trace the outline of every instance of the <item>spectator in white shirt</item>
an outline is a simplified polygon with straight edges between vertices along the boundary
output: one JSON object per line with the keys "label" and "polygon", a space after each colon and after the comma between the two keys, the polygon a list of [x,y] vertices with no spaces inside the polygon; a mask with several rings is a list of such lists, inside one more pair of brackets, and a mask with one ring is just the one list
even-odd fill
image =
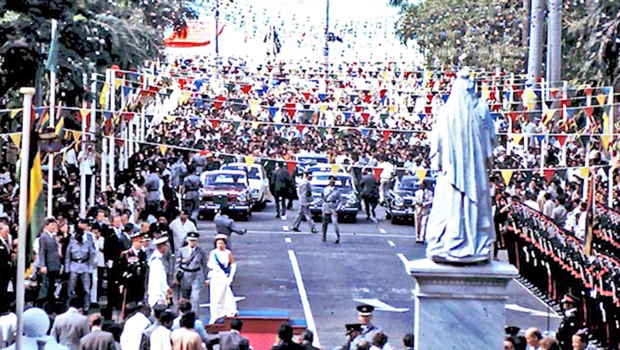
{"label": "spectator in white shirt", "polygon": [[160,325],[156,327],[153,331],[150,336],[150,350],[172,350],[171,335],[171,328],[174,316],[171,312],[165,311],[159,316],[159,321]]}
{"label": "spectator in white shirt", "polygon": [[181,210],[180,214],[176,219],[171,222],[170,227],[174,237],[174,246],[178,248],[182,247],[184,241],[186,237],[189,232],[197,232],[197,229],[194,223],[190,220],[188,220],[188,215],[185,210]]}
{"label": "spectator in white shirt", "polygon": [[127,307],[130,311],[134,308],[136,312],[126,320],[120,339],[121,349],[124,350],[139,350],[143,331],[152,324],[148,318],[151,311],[150,307],[147,303],[136,305],[134,303],[130,303]]}
{"label": "spectator in white shirt", "polygon": [[550,193],[545,193],[545,201],[543,205],[543,214],[548,217],[551,217],[552,213],[555,208],[555,206],[554,202]]}

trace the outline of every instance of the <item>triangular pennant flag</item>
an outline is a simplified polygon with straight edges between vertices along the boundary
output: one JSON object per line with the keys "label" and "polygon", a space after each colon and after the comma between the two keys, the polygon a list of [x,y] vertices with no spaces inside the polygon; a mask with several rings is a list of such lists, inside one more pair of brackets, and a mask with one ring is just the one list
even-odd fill
{"label": "triangular pennant flag", "polygon": [[90,109],[82,108],[80,108],[79,111],[81,118],[88,118],[86,117],[90,116]]}
{"label": "triangular pennant flag", "polygon": [[544,169],[543,172],[544,176],[548,183],[552,180],[555,173],[555,169]]}
{"label": "triangular pennant flag", "polygon": [[579,172],[581,176],[582,179],[586,179],[589,173],[589,168],[584,166],[579,168]]}
{"label": "triangular pennant flag", "polygon": [[300,136],[303,135],[303,130],[304,132],[305,126],[303,125],[296,125],[296,127],[299,132]]}
{"label": "triangular pennant flag", "polygon": [[327,94],[323,93],[319,93],[318,96],[320,101],[323,102],[327,96]]}
{"label": "triangular pennant flag", "polygon": [[286,103],[284,109],[285,110],[290,118],[292,118],[294,117],[296,112],[296,108],[294,103]]}
{"label": "triangular pennant flag", "polygon": [[251,156],[246,156],[245,155],[244,160],[248,169],[249,170],[255,162],[256,160],[256,158]]}
{"label": "triangular pennant flag", "polygon": [[213,128],[217,128],[219,126],[220,122],[220,120],[218,119],[211,119],[210,121]]}
{"label": "triangular pennant flag", "polygon": [[15,118],[16,115],[20,113],[23,109],[19,108],[20,109],[12,109],[10,112],[10,117],[11,119]]}
{"label": "triangular pennant flag", "polygon": [[17,148],[20,148],[21,144],[20,145],[21,141],[22,135],[21,133],[12,133],[14,134],[10,134],[9,136],[12,141]]}
{"label": "triangular pennant flag", "polygon": [[363,120],[363,124],[365,125],[369,123],[368,122],[370,115],[368,112],[362,112],[361,115]]}
{"label": "triangular pennant flag", "polygon": [[353,113],[349,111],[345,111],[344,113],[345,121],[347,121],[351,118],[352,114]]}
{"label": "triangular pennant flag", "polygon": [[523,138],[523,134],[512,134],[511,137],[514,143],[516,144],[520,144],[520,143]]}
{"label": "triangular pennant flag", "polygon": [[253,121],[252,123],[252,127],[253,129],[257,129],[259,127],[260,123],[257,121]]}
{"label": "triangular pennant flag", "polygon": [[585,88],[585,90],[586,96],[590,97],[592,94],[592,87],[589,86]]}
{"label": "triangular pennant flag", "polygon": [[426,169],[416,170],[416,175],[420,183],[423,183],[428,171]]}
{"label": "triangular pennant flag", "polygon": [[594,108],[592,106],[588,106],[584,108],[585,111],[587,116],[590,117],[592,117]]}
{"label": "triangular pennant flag", "polygon": [[379,181],[380,176],[383,170],[383,168],[374,168],[373,171],[375,178],[376,181]]}
{"label": "triangular pennant flag", "polygon": [[218,96],[217,96],[214,102],[214,107],[215,105],[216,110],[220,110],[221,109],[223,104],[227,99],[226,97],[220,95]]}
{"label": "triangular pennant flag", "polygon": [[611,135],[601,135],[600,137],[602,144],[604,148],[604,150],[607,150],[609,146],[611,139]]}
{"label": "triangular pennant flag", "polygon": [[332,165],[331,168],[331,172],[333,173],[337,173],[339,171],[340,167],[339,165]]}
{"label": "triangular pennant flag", "polygon": [[244,85],[241,87],[241,91],[245,94],[247,94],[251,91],[252,87],[252,85],[251,85],[247,84],[249,85]]}
{"label": "triangular pennant flag", "polygon": [[123,84],[123,80],[119,78],[116,78],[115,81],[115,89],[118,90],[121,86]]}
{"label": "triangular pennant flag", "polygon": [[361,129],[361,133],[363,138],[366,138],[368,135],[370,130],[366,129]]}
{"label": "triangular pennant flag", "polygon": [[302,94],[304,97],[305,101],[308,101],[310,96],[310,92],[303,92]]}
{"label": "triangular pennant flag", "polygon": [[295,173],[296,166],[296,162],[294,161],[286,161],[287,170],[288,170],[290,176],[293,176],[294,171]]}
{"label": "triangular pennant flag", "polygon": [[382,132],[383,138],[386,143],[389,142],[389,139],[393,131],[389,130],[383,130]]}
{"label": "triangular pennant flag", "polygon": [[162,156],[165,155],[168,147],[165,145],[160,145],[159,147],[160,153],[161,151]]}
{"label": "triangular pennant flag", "polygon": [[503,178],[506,186],[509,186],[511,178],[512,178],[514,171],[515,170],[501,170],[501,175]]}
{"label": "triangular pennant flag", "polygon": [[596,96],[597,102],[598,100],[599,105],[604,105],[607,98],[608,97],[604,94],[600,94]]}
{"label": "triangular pennant flag", "polygon": [[275,115],[278,109],[278,108],[274,106],[270,106],[266,109],[268,109],[269,114],[271,118],[274,118]]}
{"label": "triangular pennant flag", "polygon": [[561,148],[564,147],[567,137],[567,135],[556,135],[555,137],[559,144]]}
{"label": "triangular pennant flag", "polygon": [[559,91],[559,89],[557,88],[551,88],[550,91],[551,94],[553,99],[557,98],[557,94]]}
{"label": "triangular pennant flag", "polygon": [[99,99],[99,102],[100,106],[104,106],[106,101],[106,96],[109,88],[109,84],[107,83],[105,83],[102,88]]}
{"label": "triangular pennant flag", "polygon": [[74,130],[72,131],[71,131],[74,141],[77,142],[79,141],[81,136],[81,132],[80,131],[76,131]]}
{"label": "triangular pennant flag", "polygon": [[536,135],[535,138],[539,144],[544,140],[545,136],[543,135]]}

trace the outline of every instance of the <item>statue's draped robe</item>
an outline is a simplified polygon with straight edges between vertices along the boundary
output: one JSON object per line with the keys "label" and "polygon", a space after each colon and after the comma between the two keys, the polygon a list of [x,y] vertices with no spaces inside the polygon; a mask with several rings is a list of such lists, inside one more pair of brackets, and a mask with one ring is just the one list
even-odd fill
{"label": "statue's draped robe", "polygon": [[492,164],[493,149],[496,143],[494,128],[487,106],[480,102],[475,95],[472,80],[459,76],[455,81],[450,96],[437,117],[431,141],[431,165],[438,172],[432,208],[427,225],[427,258],[437,261],[460,263],[472,263],[488,261],[495,236],[492,214],[488,171],[486,166]]}

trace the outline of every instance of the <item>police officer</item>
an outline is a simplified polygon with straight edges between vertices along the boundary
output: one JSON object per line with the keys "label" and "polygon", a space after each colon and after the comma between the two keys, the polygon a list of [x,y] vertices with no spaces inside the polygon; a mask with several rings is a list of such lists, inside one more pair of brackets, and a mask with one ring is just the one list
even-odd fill
{"label": "police officer", "polygon": [[314,223],[310,214],[310,206],[312,203],[312,192],[311,187],[312,173],[307,172],[304,179],[298,188],[299,210],[295,218],[293,226],[292,231],[296,232],[300,232],[299,227],[303,218],[305,218],[309,225],[312,233],[317,233]]}
{"label": "police officer", "polygon": [[190,232],[187,236],[187,245],[179,249],[177,256],[177,280],[179,284],[179,290],[182,298],[189,299],[192,305],[192,310],[198,315],[199,309],[199,299],[202,286],[206,285],[209,269],[207,268],[208,254],[202,248],[197,246],[197,241],[200,235],[196,232]]}
{"label": "police officer", "polygon": [[172,290],[169,288],[167,274],[164,264],[163,258],[168,249],[167,243],[169,239],[166,235],[154,240],[154,243],[157,248],[150,257],[148,261],[149,270],[148,287],[148,302],[150,305],[154,305],[158,302],[163,301],[167,301],[172,294]]}
{"label": "police officer", "polygon": [[568,350],[572,349],[572,337],[578,330],[582,328],[582,320],[579,311],[576,306],[579,300],[580,299],[576,296],[570,293],[565,295],[561,301],[564,312],[563,318],[558,329],[557,336],[558,341],[562,350]]}
{"label": "police officer", "polygon": [[145,293],[145,288],[146,278],[148,273],[147,268],[147,253],[142,249],[142,232],[134,232],[131,237],[131,247],[121,254],[120,264],[121,274],[121,284],[123,289],[124,301],[127,304],[133,302],[137,303],[143,300]]}
{"label": "police officer", "polygon": [[[350,349],[353,350],[357,349],[358,344],[365,340],[368,344],[372,344],[374,336],[382,330],[371,323],[372,319],[372,312],[374,311],[374,307],[370,305],[363,305],[365,304],[357,306],[358,316],[358,320],[361,325],[361,331],[357,337],[352,341]],[[389,345],[387,348],[391,348]]]}
{"label": "police officer", "polygon": [[78,279],[81,279],[84,296],[83,308],[86,312],[89,308],[90,304],[91,274],[96,266],[96,254],[94,250],[94,246],[89,242],[85,240],[85,234],[79,226],[70,242],[65,255],[65,271],[69,273],[68,296],[69,301],[74,297],[75,289]]}
{"label": "police officer", "polygon": [[184,195],[184,210],[190,213],[190,217],[192,221],[196,222],[198,216],[199,204],[199,196],[200,180],[199,173],[198,169],[194,167],[192,173],[184,179],[182,191],[181,193]]}
{"label": "police officer", "polygon": [[244,235],[248,230],[240,228],[228,215],[222,213],[221,207],[216,210],[216,215],[214,221],[216,228],[218,234],[223,234],[227,236],[227,249],[232,249],[232,244],[230,239],[231,233],[236,233],[240,235]]}
{"label": "police officer", "polygon": [[147,190],[146,200],[147,208],[148,213],[155,215],[159,209],[161,200],[160,195],[160,181],[159,170],[156,166],[153,171],[148,173],[145,180],[145,186]]}
{"label": "police officer", "polygon": [[329,176],[329,185],[324,188],[322,194],[322,198],[323,202],[322,207],[322,235],[323,233],[322,241],[325,242],[326,240],[327,229],[329,224],[330,219],[333,224],[335,233],[337,237],[335,243],[338,244],[340,240],[340,234],[338,222],[338,212],[341,200],[341,194],[340,189],[335,186],[336,180],[335,176]]}

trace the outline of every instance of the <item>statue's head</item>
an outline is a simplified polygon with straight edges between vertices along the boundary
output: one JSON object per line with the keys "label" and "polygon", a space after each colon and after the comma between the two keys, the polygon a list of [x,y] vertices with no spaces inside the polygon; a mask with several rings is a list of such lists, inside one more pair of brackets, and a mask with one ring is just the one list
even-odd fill
{"label": "statue's head", "polygon": [[45,311],[39,308],[30,308],[24,312],[23,316],[24,322],[24,335],[28,337],[35,338],[42,337],[46,335],[48,328],[49,330],[50,320],[48,316]]}

